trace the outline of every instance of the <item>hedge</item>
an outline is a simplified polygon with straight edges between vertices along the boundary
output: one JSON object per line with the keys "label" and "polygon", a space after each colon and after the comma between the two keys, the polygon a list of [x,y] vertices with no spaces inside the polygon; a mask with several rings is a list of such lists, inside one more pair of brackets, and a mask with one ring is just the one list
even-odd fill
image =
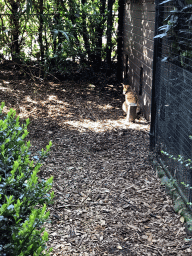
{"label": "hedge", "polygon": [[3,108],[5,104],[2,102],[0,109],[0,256],[13,256],[48,255],[51,250],[47,251],[46,246],[46,242],[48,239],[48,235],[43,226],[44,222],[48,219],[49,213],[46,206],[53,202],[54,193],[50,192],[52,185],[53,177],[46,180],[39,179],[37,175],[41,166],[41,161],[47,154],[52,144],[50,141],[45,150],[41,150],[39,157],[37,155],[33,161],[29,150],[30,146],[30,142],[25,139],[28,134],[27,127],[29,123],[29,118],[24,125],[20,125],[19,117],[15,118],[16,112],[11,108],[7,115],[3,115]]}

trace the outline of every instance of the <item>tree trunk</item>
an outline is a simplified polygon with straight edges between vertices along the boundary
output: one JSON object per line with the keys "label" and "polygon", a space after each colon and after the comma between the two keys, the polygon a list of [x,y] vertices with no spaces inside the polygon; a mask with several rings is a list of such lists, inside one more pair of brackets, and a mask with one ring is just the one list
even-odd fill
{"label": "tree trunk", "polygon": [[124,21],[124,10],[125,0],[119,0],[118,17],[118,30],[117,47],[117,77],[121,82],[123,79],[123,31],[124,25],[123,27]]}
{"label": "tree trunk", "polygon": [[[76,3],[71,0],[71,1],[68,2],[69,8],[70,8],[69,17],[71,21],[75,28],[76,23],[76,19],[75,15],[74,8],[76,4]],[[78,35],[76,30],[74,30],[73,33],[74,38],[73,43],[77,46],[79,47],[80,45],[79,38],[78,40]],[[81,57],[81,61],[83,61],[84,57],[82,55]]]}
{"label": "tree trunk", "polygon": [[14,2],[13,0],[10,4],[11,6],[11,15],[10,17],[12,26],[13,26],[12,34],[12,38],[11,51],[12,59],[13,61],[17,61],[19,57],[18,55],[20,54],[19,36],[20,34],[19,16],[19,1]]}
{"label": "tree trunk", "polygon": [[39,0],[39,9],[40,15],[39,22],[40,20],[39,29],[39,40],[40,50],[41,62],[42,62],[44,58],[44,54],[43,39],[42,35],[43,27],[43,0]]}
{"label": "tree trunk", "polygon": [[112,35],[112,27],[113,23],[112,16],[112,9],[114,1],[115,0],[108,0],[108,11],[107,28],[107,41],[106,54],[107,70],[107,75],[110,75],[111,73],[111,62],[112,40],[111,41]]}
{"label": "tree trunk", "polygon": [[100,15],[102,18],[101,22],[99,24],[96,29],[97,38],[96,47],[97,51],[96,56],[96,61],[97,69],[100,69],[101,64],[102,60],[101,51],[102,53],[102,38],[104,30],[104,28],[105,16],[104,18],[105,12],[104,14],[105,10],[106,0],[100,0]]}
{"label": "tree trunk", "polygon": [[[90,48],[89,39],[87,30],[86,19],[86,14],[83,10],[82,16],[83,22],[82,26],[84,27],[82,27],[83,31],[83,38],[85,46],[86,51],[88,55],[88,59],[91,60],[91,56],[89,55],[91,55]],[[82,0],[82,4],[84,5],[87,1],[88,0]]]}

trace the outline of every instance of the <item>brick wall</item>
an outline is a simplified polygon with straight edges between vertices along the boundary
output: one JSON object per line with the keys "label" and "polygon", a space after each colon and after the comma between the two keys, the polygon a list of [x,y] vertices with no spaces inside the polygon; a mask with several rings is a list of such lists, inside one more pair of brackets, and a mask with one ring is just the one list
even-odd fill
{"label": "brick wall", "polygon": [[124,64],[125,68],[124,73],[124,77],[127,78],[128,82],[136,92],[138,96],[142,111],[147,120],[150,120],[151,97],[152,79],[153,53],[153,41],[155,25],[155,5],[154,1],[148,0],[142,1],[134,0],[126,0],[125,10],[124,31]]}

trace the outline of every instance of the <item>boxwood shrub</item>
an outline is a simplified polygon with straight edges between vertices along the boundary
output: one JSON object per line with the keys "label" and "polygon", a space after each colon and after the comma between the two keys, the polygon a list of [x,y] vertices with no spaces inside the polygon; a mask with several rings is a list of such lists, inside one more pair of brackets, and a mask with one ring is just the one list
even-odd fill
{"label": "boxwood shrub", "polygon": [[28,134],[27,127],[29,123],[29,119],[26,120],[26,124],[20,125],[19,117],[15,118],[16,113],[12,108],[5,117],[2,113],[4,103],[2,103],[0,109],[0,256],[12,256],[49,255],[49,253],[46,249],[46,242],[48,239],[48,234],[43,227],[43,223],[49,218],[49,213],[46,208],[46,205],[50,204],[54,196],[53,192],[51,192],[53,176],[46,181],[38,178],[37,174],[41,166],[41,161],[43,157],[45,157],[51,146],[51,142],[46,146],[46,150],[42,150],[39,156],[32,160],[30,156],[30,141],[26,142],[25,138]]}

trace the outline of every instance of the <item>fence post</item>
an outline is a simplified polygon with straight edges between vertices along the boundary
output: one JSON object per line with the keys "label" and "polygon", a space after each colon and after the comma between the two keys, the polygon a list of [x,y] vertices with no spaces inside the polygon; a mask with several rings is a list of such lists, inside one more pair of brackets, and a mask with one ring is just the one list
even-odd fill
{"label": "fence post", "polygon": [[[152,84],[151,103],[151,117],[150,136],[150,149],[151,151],[154,150],[157,140],[157,133],[156,135],[157,127],[156,115],[157,113],[157,94],[158,82],[156,78],[158,70],[157,68],[158,62],[158,57],[162,56],[161,55],[161,49],[162,39],[158,38],[155,38],[154,41],[153,63],[153,73]],[[155,0],[155,37],[158,33],[158,28],[160,27],[163,20],[161,16],[159,4],[159,0]]]}

